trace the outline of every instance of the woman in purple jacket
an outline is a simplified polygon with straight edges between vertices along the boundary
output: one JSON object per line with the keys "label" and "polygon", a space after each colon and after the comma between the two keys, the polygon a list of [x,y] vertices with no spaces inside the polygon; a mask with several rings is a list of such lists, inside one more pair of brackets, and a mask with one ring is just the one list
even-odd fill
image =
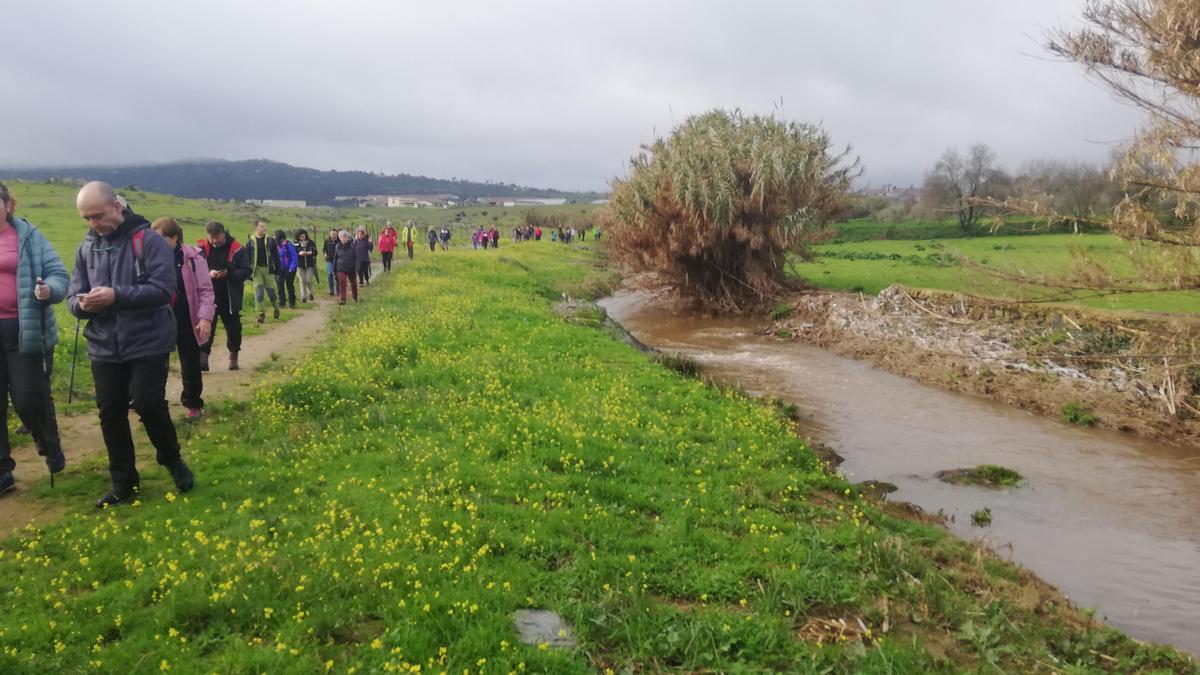
{"label": "woman in purple jacket", "polygon": [[201,397],[203,387],[200,360],[200,346],[206,343],[211,334],[212,321],[215,314],[214,292],[205,257],[201,252],[190,246],[182,244],[183,236],[182,229],[175,220],[168,218],[159,218],[151,226],[173,247],[176,266],[177,289],[174,303],[172,307],[177,326],[177,348],[183,385],[180,402],[187,410],[187,419],[195,420],[201,417],[204,403]]}

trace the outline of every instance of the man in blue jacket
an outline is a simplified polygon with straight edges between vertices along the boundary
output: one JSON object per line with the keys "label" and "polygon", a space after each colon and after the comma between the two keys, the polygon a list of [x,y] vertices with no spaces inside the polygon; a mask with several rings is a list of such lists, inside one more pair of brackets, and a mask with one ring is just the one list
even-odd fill
{"label": "man in blue jacket", "polygon": [[176,327],[170,305],[177,290],[174,257],[170,244],[150,228],[147,220],[124,207],[109,184],[93,181],[82,187],[77,197],[77,208],[90,230],[78,249],[67,297],[71,314],[88,321],[84,332],[92,368],[101,429],[108,453],[112,488],[97,501],[97,507],[115,506],[134,500],[140,485],[128,415],[131,404],[141,419],[161,465],[167,468],[181,493],[194,488],[194,476],[181,457],[180,449],[165,395],[169,354],[175,349]]}

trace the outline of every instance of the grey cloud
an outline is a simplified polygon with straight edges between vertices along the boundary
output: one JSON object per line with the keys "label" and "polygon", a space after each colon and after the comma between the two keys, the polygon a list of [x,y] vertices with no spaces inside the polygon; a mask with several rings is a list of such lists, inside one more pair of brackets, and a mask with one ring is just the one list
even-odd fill
{"label": "grey cloud", "polygon": [[728,2],[405,2],[132,1],[115,4],[19,0],[4,12],[8,53],[21,56],[0,61],[0,81],[12,84],[0,114],[5,133],[0,166],[155,161],[199,157],[266,157],[310,166],[502,180],[542,186],[602,189],[639,147],[692,114],[719,106],[822,122],[838,143],[852,143],[874,182],[915,182],[945,147],[987,141],[1010,167],[1037,156],[1102,161],[1114,142],[1132,134],[1139,118],[1087,80],[1077,67],[1047,60],[1039,45],[1044,29],[1074,20],[1083,2],[1073,0],[954,1]]}

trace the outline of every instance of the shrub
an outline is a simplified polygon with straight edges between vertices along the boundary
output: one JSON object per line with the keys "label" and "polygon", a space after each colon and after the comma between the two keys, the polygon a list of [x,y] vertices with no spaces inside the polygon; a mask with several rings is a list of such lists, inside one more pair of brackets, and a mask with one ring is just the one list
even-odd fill
{"label": "shrub", "polygon": [[667,140],[659,140],[632,159],[630,177],[614,182],[611,200],[603,216],[614,256],[636,270],[654,272],[666,278],[683,295],[721,309],[737,310],[759,305],[786,285],[785,256],[788,249],[802,247],[805,238],[848,204],[850,183],[858,169],[858,160],[848,160],[846,153],[832,154],[830,137],[816,126],[717,110],[687,119]]}
{"label": "shrub", "polygon": [[1061,418],[1064,422],[1074,424],[1080,426],[1093,426],[1098,420],[1091,410],[1083,404],[1078,402],[1071,402],[1064,405],[1061,411]]}
{"label": "shrub", "polygon": [[770,318],[776,321],[788,318],[793,312],[793,308],[790,303],[784,302],[780,302],[770,313]]}

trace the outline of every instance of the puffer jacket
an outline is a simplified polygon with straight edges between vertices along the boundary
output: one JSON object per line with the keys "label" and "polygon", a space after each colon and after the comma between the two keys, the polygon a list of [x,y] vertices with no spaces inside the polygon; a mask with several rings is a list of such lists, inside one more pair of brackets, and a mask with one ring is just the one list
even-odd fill
{"label": "puffer jacket", "polygon": [[[79,246],[68,292],[68,304],[72,315],[89,321],[85,329],[89,359],[101,362],[122,362],[168,354],[176,348],[176,325],[170,304],[177,286],[174,253],[170,245],[158,233],[151,230],[145,218],[127,210],[124,221],[112,234],[102,237],[91,231]],[[89,292],[93,287],[111,287],[115,294],[114,304],[99,313],[89,313],[79,307],[77,295]],[[144,229],[140,262],[134,256],[133,233]]]}
{"label": "puffer jacket", "polygon": [[[69,277],[60,257],[42,233],[33,225],[24,219],[13,217],[9,223],[15,230],[18,242],[18,260],[17,281],[20,354],[39,355],[53,352],[58,336],[55,313],[49,306],[62,301],[66,295],[69,281]],[[34,296],[34,287],[39,276],[50,289],[51,295],[49,302],[37,300]]]}

